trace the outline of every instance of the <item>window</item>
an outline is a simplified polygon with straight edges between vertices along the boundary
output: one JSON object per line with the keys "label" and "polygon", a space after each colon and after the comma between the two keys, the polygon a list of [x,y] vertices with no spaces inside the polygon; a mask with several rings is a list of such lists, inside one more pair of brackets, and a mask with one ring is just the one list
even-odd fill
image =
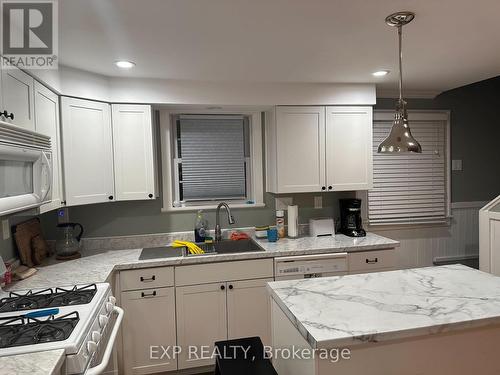
{"label": "window", "polygon": [[221,201],[225,201],[234,206],[250,206],[263,205],[262,160],[262,134],[260,113],[241,114],[231,113],[206,114],[192,113],[167,113],[162,116],[162,148],[166,157],[163,158],[164,188],[164,210],[174,210],[208,208],[214,207]]}
{"label": "window", "polygon": [[445,111],[409,111],[410,126],[412,133],[422,146],[422,154],[412,154],[390,155],[377,153],[377,146],[389,132],[392,124],[393,112],[387,111],[374,111],[373,147],[374,179],[373,189],[368,192],[368,217],[370,225],[415,224],[444,223],[449,216],[450,167],[449,152],[449,113]]}

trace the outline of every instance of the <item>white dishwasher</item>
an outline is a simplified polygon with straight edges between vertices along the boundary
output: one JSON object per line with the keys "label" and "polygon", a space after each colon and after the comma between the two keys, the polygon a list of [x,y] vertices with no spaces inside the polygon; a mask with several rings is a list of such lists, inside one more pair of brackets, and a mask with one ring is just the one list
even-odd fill
{"label": "white dishwasher", "polygon": [[348,266],[347,253],[343,252],[344,253],[307,255],[284,257],[278,257],[274,259],[275,275],[275,281],[284,280],[333,276],[344,275],[348,273]]}

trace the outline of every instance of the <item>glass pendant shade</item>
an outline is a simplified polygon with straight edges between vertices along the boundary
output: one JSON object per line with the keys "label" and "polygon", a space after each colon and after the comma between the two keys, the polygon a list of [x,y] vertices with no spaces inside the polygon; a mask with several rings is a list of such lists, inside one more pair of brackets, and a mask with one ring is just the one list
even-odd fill
{"label": "glass pendant shade", "polygon": [[393,124],[389,135],[382,141],[378,147],[378,153],[421,153],[422,151],[421,145],[415,139],[412,135],[408,123],[408,117],[405,105],[405,102],[399,104],[395,114]]}

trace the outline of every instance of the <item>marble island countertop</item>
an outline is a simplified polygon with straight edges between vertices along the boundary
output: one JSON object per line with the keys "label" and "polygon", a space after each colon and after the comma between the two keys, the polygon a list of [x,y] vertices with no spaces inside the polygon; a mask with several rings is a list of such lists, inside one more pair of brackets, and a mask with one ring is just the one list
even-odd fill
{"label": "marble island countertop", "polygon": [[256,240],[264,251],[182,257],[164,258],[145,260],[138,260],[142,249],[100,251],[100,250],[84,251],[82,258],[63,262],[50,259],[43,265],[37,267],[38,272],[29,278],[10,285],[7,289],[12,290],[38,288],[91,283],[108,281],[113,271],[140,268],[193,264],[251,259],[270,258],[285,256],[313,254],[364,251],[398,247],[400,242],[368,232],[366,237],[354,238],[339,234],[334,237],[303,237],[295,239],[281,239],[277,242],[273,243],[263,240]]}
{"label": "marble island countertop", "polygon": [[313,348],[336,348],[370,342],[380,342],[473,328],[477,328],[500,323],[500,278],[462,265],[443,266],[324,278],[271,282],[268,287],[272,297],[297,329]]}

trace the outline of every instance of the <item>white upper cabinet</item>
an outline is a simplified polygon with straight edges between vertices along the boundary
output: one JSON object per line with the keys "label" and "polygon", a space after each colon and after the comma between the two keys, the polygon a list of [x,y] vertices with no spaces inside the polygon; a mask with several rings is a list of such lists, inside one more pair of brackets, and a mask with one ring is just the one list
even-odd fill
{"label": "white upper cabinet", "polygon": [[59,100],[58,95],[39,83],[35,81],[34,90],[35,116],[35,127],[36,131],[51,137],[52,161],[52,202],[40,206],[40,214],[54,209],[60,208],[63,200],[62,177],[61,152],[61,147],[59,121]]}
{"label": "white upper cabinet", "polygon": [[266,129],[266,154],[267,192],[277,193],[325,192],[330,191],[364,190],[372,187],[372,108],[368,106],[332,106],[328,107],[318,106],[277,106],[275,112],[267,112]]}
{"label": "white upper cabinet", "polygon": [[327,189],[335,191],[362,190],[371,189],[373,184],[372,135],[372,106],[331,106],[326,108],[326,171]]}
{"label": "white upper cabinet", "polygon": [[63,97],[61,101],[62,111],[62,126],[64,173],[66,200],[67,206],[75,205],[106,202],[114,200],[113,154],[110,105],[106,103]]}
{"label": "white upper cabinet", "polygon": [[34,111],[34,80],[31,76],[16,68],[13,67],[9,68],[5,68],[1,70],[1,104],[0,111],[2,114],[0,120],[4,121],[29,130],[35,130]]}
{"label": "white upper cabinet", "polygon": [[156,195],[155,188],[153,145],[152,116],[151,107],[147,105],[134,105],[112,104],[112,118],[114,161],[116,200],[131,200],[154,199]]}
{"label": "white upper cabinet", "polygon": [[303,192],[320,191],[325,184],[325,107],[284,107],[276,108],[276,122],[268,124],[268,151],[274,153],[275,163],[268,162],[267,173],[274,173],[275,185],[270,187],[272,178],[268,179],[268,191],[279,193]]}

